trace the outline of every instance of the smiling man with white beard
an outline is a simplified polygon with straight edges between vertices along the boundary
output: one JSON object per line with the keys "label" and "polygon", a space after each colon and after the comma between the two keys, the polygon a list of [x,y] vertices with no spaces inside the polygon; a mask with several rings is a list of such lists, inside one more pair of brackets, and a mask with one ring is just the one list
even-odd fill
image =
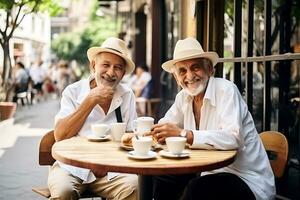
{"label": "smiling man with white beard", "polygon": [[186,200],[203,199],[208,200],[225,199],[240,200],[238,199],[252,200],[257,199],[262,200],[273,199],[275,194],[275,189],[274,176],[265,150],[256,129],[251,115],[248,110],[247,106],[234,83],[222,78],[214,78],[214,68],[218,59],[218,55],[214,52],[204,52],[199,42],[193,38],[187,38],[177,42],[174,51],[173,59],[163,63],[162,68],[166,71],[173,74],[177,82],[183,89],[177,95],[174,103],[157,125],[154,125],[151,133],[162,144],[167,137],[177,136],[178,137],[185,137],[191,148],[213,149],[226,150],[237,149],[238,151],[235,162],[228,166],[214,171],[203,172],[200,176],[194,174],[155,176],[153,178],[154,200],[173,199],[171,200],[181,199]]}
{"label": "smiling man with white beard", "polygon": [[[85,137],[92,136],[91,125],[99,123],[109,124],[117,122],[125,122],[127,125],[126,131],[132,131],[132,121],[137,118],[135,103],[135,96],[131,89],[123,85],[119,84],[124,75],[132,73],[135,67],[135,65],[129,56],[128,50],[124,41],[117,38],[112,37],[105,40],[100,47],[92,47],[87,51],[87,55],[90,62],[91,74],[89,78],[81,80],[70,85],[63,91],[60,110],[55,117],[55,127],[54,132],[55,140],[58,141],[78,136]],[[79,168],[56,161],[49,171],[48,184],[52,199],[68,200],[79,199],[81,194],[86,190],[89,190],[96,194],[107,199],[124,200],[137,200],[137,176],[133,174],[107,173],[103,173],[103,177],[96,177],[89,169]]]}

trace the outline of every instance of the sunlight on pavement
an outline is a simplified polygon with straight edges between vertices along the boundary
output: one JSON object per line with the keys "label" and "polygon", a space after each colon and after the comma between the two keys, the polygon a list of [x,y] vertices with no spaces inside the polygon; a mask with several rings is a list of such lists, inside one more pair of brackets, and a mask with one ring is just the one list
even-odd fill
{"label": "sunlight on pavement", "polygon": [[22,124],[14,124],[14,119],[11,119],[3,121],[0,124],[0,131],[1,129],[0,136],[0,159],[5,152],[5,150],[14,146],[16,141],[17,141],[18,137],[24,137],[41,136],[45,134],[46,132],[50,130],[51,129],[37,128],[30,128],[30,123]]}

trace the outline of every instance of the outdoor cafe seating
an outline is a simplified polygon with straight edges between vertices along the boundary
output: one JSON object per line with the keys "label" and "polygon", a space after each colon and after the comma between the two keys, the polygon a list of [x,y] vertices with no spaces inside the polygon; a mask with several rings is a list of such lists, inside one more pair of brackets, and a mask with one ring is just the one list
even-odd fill
{"label": "outdoor cafe seating", "polygon": [[[56,160],[52,157],[51,150],[54,143],[55,143],[54,132],[52,129],[51,131],[47,132],[42,138],[40,142],[39,151],[39,165],[43,166],[47,165],[51,166],[55,161]],[[38,186],[32,188],[32,191],[46,198],[50,198],[51,196],[50,192],[47,186]],[[81,199],[87,198],[91,198],[100,197],[88,191],[86,191],[81,195]],[[105,198],[102,198],[102,200],[105,200]]]}

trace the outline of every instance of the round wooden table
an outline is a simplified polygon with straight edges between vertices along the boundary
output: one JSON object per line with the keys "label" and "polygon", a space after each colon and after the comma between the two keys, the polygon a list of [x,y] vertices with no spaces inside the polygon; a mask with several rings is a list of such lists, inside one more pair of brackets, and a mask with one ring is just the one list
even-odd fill
{"label": "round wooden table", "polygon": [[[92,142],[87,140],[87,138],[79,137],[74,137],[72,138],[57,142],[52,146],[52,155],[57,160],[70,165],[91,169],[96,176],[104,173],[105,172],[118,172],[138,174],[141,180],[138,181],[142,182],[143,175],[153,175],[176,174],[192,173],[206,171],[221,168],[230,164],[234,161],[237,151],[235,150],[224,151],[212,150],[190,150],[190,157],[181,159],[171,159],[162,157],[158,155],[155,159],[147,160],[135,160],[127,157],[128,152],[120,148],[120,144],[112,141],[100,142]],[[141,188],[140,195],[144,200],[146,195],[144,191],[145,187]]]}

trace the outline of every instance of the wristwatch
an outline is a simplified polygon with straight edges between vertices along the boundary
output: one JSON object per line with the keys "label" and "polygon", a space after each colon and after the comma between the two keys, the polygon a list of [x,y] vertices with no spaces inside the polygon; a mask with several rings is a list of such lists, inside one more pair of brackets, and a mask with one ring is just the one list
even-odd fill
{"label": "wristwatch", "polygon": [[183,129],[180,133],[180,137],[186,137],[188,132],[187,130]]}

